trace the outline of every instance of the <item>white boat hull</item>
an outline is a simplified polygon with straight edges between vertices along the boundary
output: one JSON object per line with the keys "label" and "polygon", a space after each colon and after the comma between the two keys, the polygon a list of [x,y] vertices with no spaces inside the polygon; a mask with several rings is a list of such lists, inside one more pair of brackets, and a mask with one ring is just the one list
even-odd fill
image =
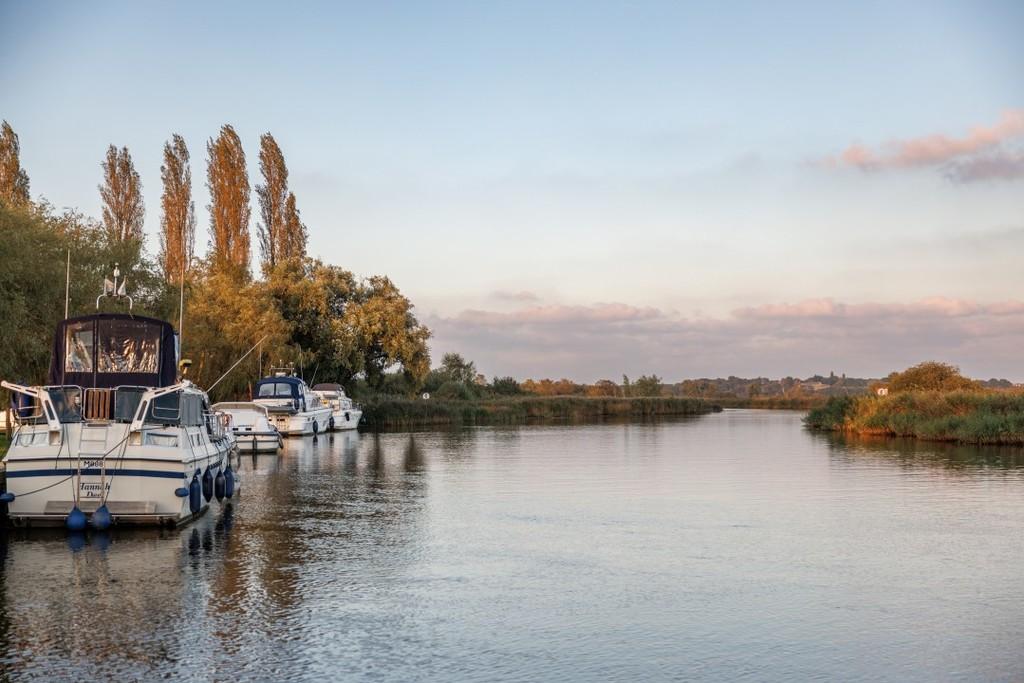
{"label": "white boat hull", "polygon": [[155,429],[146,431],[158,435],[165,442],[179,445],[126,444],[128,424],[90,425],[78,423],[63,425],[63,443],[43,425],[27,425],[20,427],[5,458],[7,491],[16,497],[8,505],[10,521],[17,526],[63,526],[68,514],[76,504],[88,516],[102,504],[106,504],[114,524],[178,525],[203,513],[210,504],[202,495],[199,512],[192,513],[188,496],[180,496],[181,488],[187,490],[194,474],[209,471],[215,476],[229,464],[230,440],[210,441],[200,428]]}
{"label": "white boat hull", "polygon": [[271,412],[269,416],[270,421],[283,436],[308,436],[329,431],[331,419],[331,410],[325,407],[316,410],[291,413]]}
{"label": "white boat hull", "polygon": [[346,410],[338,409],[333,412],[333,426],[334,430],[339,431],[351,430],[357,428],[362,417],[362,413],[361,409],[355,408]]}

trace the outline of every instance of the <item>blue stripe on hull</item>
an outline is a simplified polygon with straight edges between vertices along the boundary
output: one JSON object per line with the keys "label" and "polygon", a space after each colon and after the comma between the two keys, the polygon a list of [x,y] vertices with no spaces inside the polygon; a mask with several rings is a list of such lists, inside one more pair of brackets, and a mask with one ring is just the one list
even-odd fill
{"label": "blue stripe on hull", "polygon": [[[122,476],[132,476],[166,478],[184,479],[186,475],[182,472],[157,471],[136,469],[121,469],[111,468],[106,471],[107,477]],[[6,471],[6,478],[54,476],[70,476],[79,474],[77,469],[43,469]],[[81,469],[82,476],[101,476],[101,470],[97,468]]]}

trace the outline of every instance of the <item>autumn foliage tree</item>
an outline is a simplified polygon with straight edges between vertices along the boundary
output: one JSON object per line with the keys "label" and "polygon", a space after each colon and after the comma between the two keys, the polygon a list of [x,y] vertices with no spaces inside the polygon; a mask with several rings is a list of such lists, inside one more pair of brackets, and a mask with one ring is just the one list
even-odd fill
{"label": "autumn foliage tree", "polygon": [[20,165],[20,143],[17,135],[5,119],[0,126],[0,202],[12,206],[24,206],[30,201],[29,188],[29,179],[27,173]]}
{"label": "autumn foliage tree", "polygon": [[250,247],[249,225],[250,217],[250,188],[246,164],[246,156],[239,137],[231,125],[224,125],[217,137],[209,140],[207,147],[208,156],[207,185],[211,200],[209,207],[211,222],[211,260],[214,267],[230,271],[237,277],[247,279],[249,275]]}
{"label": "autumn foliage tree", "polygon": [[99,186],[102,202],[102,213],[103,223],[110,243],[141,243],[145,213],[140,176],[136,170],[127,147],[118,148],[110,144],[105,159],[102,163],[103,181]]}
{"label": "autumn foliage tree", "polygon": [[183,137],[175,133],[169,142],[165,143],[161,171],[163,190],[161,200],[162,208],[159,261],[160,268],[166,281],[172,284],[180,284],[182,275],[189,267],[194,256],[195,228],[196,224],[191,185],[191,174],[189,153]]}
{"label": "autumn foliage tree", "polygon": [[888,386],[890,393],[897,393],[909,391],[950,391],[979,389],[979,383],[964,376],[960,373],[959,368],[950,364],[933,361],[926,361],[900,372],[893,372],[888,379]]}

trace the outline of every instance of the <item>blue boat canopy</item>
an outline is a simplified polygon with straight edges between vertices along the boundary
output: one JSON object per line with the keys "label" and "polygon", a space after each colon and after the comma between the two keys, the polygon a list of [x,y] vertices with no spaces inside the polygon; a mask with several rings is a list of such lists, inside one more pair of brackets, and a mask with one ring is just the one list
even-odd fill
{"label": "blue boat canopy", "polygon": [[303,380],[295,377],[282,376],[280,377],[269,377],[259,380],[256,384],[254,390],[254,399],[282,398],[289,399],[297,399],[302,398],[302,393],[301,388],[304,384]]}
{"label": "blue boat canopy", "polygon": [[49,384],[54,385],[75,385],[85,387],[112,388],[126,385],[152,387],[162,387],[174,384],[177,376],[177,339],[171,324],[154,318],[118,313],[102,313],[67,319],[58,324],[55,335],[49,372]]}

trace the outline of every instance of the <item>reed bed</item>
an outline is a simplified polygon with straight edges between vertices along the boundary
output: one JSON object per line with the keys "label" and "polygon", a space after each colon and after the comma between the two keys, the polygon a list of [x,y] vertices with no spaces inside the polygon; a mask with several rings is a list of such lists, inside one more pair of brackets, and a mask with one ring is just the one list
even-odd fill
{"label": "reed bed", "polygon": [[721,410],[719,406],[701,399],[689,398],[624,398],[548,397],[530,396],[495,399],[457,400],[382,398],[368,401],[363,404],[365,426],[374,430],[430,426],[457,425],[486,425],[523,424],[531,422],[586,421],[612,419],[647,419],[661,417],[699,415]]}
{"label": "reed bed", "polygon": [[1024,445],[1024,393],[1004,391],[913,391],[885,396],[867,396],[832,398],[825,405],[811,411],[805,419],[805,424],[812,429],[872,435],[911,437],[927,440],[980,444]]}

